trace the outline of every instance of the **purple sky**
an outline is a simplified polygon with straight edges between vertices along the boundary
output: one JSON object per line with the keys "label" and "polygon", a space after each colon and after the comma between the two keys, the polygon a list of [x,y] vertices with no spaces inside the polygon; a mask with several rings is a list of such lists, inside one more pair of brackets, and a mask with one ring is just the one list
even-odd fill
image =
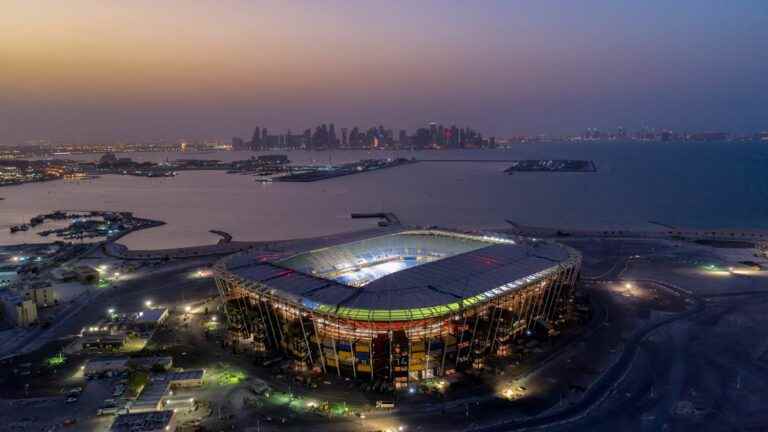
{"label": "purple sky", "polygon": [[12,144],[35,138],[87,141],[158,138],[247,136],[256,124],[276,131],[299,130],[321,122],[335,122],[338,126],[382,124],[411,129],[431,121],[472,126],[490,135],[576,132],[587,127],[635,129],[644,126],[694,130],[754,131],[768,129],[768,1],[700,0],[465,1],[296,1],[92,0],[10,0],[0,17],[0,144]]}

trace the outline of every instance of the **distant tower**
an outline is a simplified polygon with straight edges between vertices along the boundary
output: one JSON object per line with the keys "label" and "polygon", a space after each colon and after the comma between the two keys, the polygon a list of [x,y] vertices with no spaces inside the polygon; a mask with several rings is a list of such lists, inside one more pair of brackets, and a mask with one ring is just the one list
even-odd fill
{"label": "distant tower", "polygon": [[336,133],[335,130],[335,125],[332,123],[330,123],[328,133],[328,141],[327,145],[328,149],[332,149],[336,147],[337,139]]}
{"label": "distant tower", "polygon": [[262,143],[260,129],[258,126],[256,126],[250,144],[250,149],[252,150],[256,150],[260,149]]}

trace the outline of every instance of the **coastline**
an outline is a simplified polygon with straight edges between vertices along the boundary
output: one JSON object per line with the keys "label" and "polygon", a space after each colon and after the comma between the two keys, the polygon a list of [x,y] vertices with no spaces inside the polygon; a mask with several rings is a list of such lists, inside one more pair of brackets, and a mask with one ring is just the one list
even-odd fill
{"label": "coastline", "polygon": [[[381,231],[385,232],[390,224],[399,226],[400,222],[396,215],[389,212],[363,214],[351,213],[350,218],[367,218],[378,219],[383,222],[367,229],[346,231],[302,238],[277,240],[242,240],[234,241],[229,233],[218,230],[208,231],[222,237],[217,243],[175,248],[149,249],[131,249],[116,241],[132,232],[164,225],[164,222],[147,220],[156,224],[124,233],[120,237],[105,241],[101,248],[105,255],[115,258],[129,260],[137,260],[184,259],[223,256],[259,247],[265,250],[278,249],[296,242],[315,242],[322,243],[329,240],[355,236],[361,232]],[[537,237],[566,240],[570,238],[681,240],[695,242],[761,242],[768,241],[768,230],[744,229],[689,229],[673,228],[653,230],[629,229],[571,229],[560,227],[544,227],[520,225],[507,221],[512,226],[500,227],[493,229],[476,229],[476,231],[498,232],[526,237]]]}

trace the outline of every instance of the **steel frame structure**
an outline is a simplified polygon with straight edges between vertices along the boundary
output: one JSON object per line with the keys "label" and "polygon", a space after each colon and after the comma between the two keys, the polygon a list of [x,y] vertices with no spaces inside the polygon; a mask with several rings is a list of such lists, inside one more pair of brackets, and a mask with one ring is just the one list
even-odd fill
{"label": "steel frame structure", "polygon": [[509,353],[511,343],[522,334],[533,329],[537,322],[552,323],[560,320],[580,271],[581,255],[573,249],[560,245],[568,251],[568,259],[534,275],[503,285],[496,294],[477,299],[463,299],[457,308],[447,308],[445,313],[425,318],[383,320],[379,319],[352,319],[328,310],[312,310],[277,293],[267,284],[242,278],[228,269],[228,260],[224,259],[215,265],[215,282],[223,303],[227,322],[232,333],[252,344],[255,350],[281,352],[290,355],[309,366],[319,366],[325,373],[370,379],[386,379],[401,388],[411,382],[449,374],[453,371],[482,366],[489,356],[500,357]]}

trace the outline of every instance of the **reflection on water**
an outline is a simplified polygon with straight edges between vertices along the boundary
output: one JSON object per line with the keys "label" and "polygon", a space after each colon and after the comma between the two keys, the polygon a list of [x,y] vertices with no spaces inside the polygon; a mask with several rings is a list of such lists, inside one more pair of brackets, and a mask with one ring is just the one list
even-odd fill
{"label": "reflection on water", "polygon": [[[256,184],[252,177],[214,172],[182,172],[175,178],[163,179],[113,176],[73,183],[61,181],[0,188],[0,238],[0,245],[43,240],[30,233],[10,235],[7,227],[27,221],[37,214],[57,210],[98,209],[132,211],[139,216],[163,220],[168,225],[130,235],[121,241],[133,248],[158,248],[213,243],[220,238],[207,231],[214,228],[231,233],[235,239],[256,240],[293,238],[329,234],[373,225],[376,221],[348,219],[351,212],[395,211],[404,223],[461,227],[503,227],[506,219],[525,224],[574,227],[649,227],[648,220],[689,227],[741,227],[768,228],[768,181],[765,177],[768,147],[760,143],[565,143],[561,144],[524,144],[507,151],[451,151],[412,153],[352,152],[289,152],[289,158],[296,163],[344,162],[374,157],[401,156],[423,158],[480,159],[557,158],[594,159],[598,173],[535,173],[503,174],[506,163],[435,162],[423,163],[312,183]],[[248,158],[254,153],[226,152],[209,154],[132,154],[133,159],[161,161],[189,157],[228,160]],[[77,158],[91,160],[99,156],[85,155]]]}

